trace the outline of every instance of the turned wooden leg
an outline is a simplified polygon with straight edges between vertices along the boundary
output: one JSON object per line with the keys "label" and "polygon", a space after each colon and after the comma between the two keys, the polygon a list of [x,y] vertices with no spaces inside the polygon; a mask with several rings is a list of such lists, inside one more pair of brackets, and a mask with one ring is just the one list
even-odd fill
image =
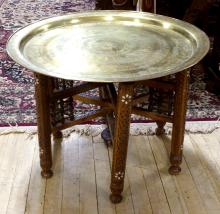
{"label": "turned wooden leg", "polygon": [[49,81],[47,76],[36,74],[35,77],[36,80],[35,85],[35,94],[37,110],[37,114],[38,134],[39,148],[40,160],[40,164],[42,169],[41,173],[42,177],[46,178],[50,178],[53,174],[52,169],[51,171],[52,164],[51,143],[51,135],[50,116],[49,105],[48,92],[48,88],[49,86],[48,81]]}
{"label": "turned wooden leg", "polygon": [[171,151],[170,158],[171,166],[169,169],[169,173],[173,175],[179,174],[181,170],[180,165],[182,161],[182,155],[183,145],[185,126],[186,108],[187,104],[188,86],[188,78],[187,71],[183,71],[176,74],[176,76],[177,80],[175,92],[174,109],[174,117],[172,135],[171,147]]}
{"label": "turned wooden leg", "polygon": [[115,128],[115,133],[113,147],[113,161],[112,165],[111,184],[110,186],[112,194],[110,196],[110,200],[114,203],[119,203],[122,199],[121,193],[122,193],[124,185],[124,180],[126,164],[127,150],[128,143],[129,137],[130,122],[130,118],[132,106],[132,100],[134,83],[120,83],[119,85],[117,101]]}
{"label": "turned wooden leg", "polygon": [[159,136],[160,135],[164,134],[165,132],[164,125],[165,127],[166,122],[160,121],[156,121],[157,125],[157,127],[155,131],[155,134]]}

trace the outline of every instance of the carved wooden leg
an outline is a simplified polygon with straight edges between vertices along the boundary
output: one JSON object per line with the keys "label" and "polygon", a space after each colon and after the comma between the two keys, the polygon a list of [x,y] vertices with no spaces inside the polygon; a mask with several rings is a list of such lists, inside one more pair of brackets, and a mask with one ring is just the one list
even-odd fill
{"label": "carved wooden leg", "polygon": [[155,131],[155,134],[159,136],[160,135],[164,134],[165,132],[164,125],[165,127],[166,122],[160,121],[156,121],[157,125],[157,127]]}
{"label": "carved wooden leg", "polygon": [[50,117],[49,105],[48,92],[49,86],[48,81],[49,83],[48,77],[43,75],[38,74],[34,76],[36,80],[35,87],[35,92],[37,111],[38,136],[39,146],[40,160],[40,164],[42,169],[41,173],[42,177],[46,178],[50,178],[53,174],[52,169],[51,171],[52,164],[51,143],[51,135],[50,137],[51,132]]}
{"label": "carved wooden leg", "polygon": [[187,105],[188,85],[188,78],[187,71],[183,71],[176,74],[177,81],[175,93],[174,108],[174,118],[172,134],[171,151],[170,158],[171,166],[169,169],[169,173],[173,175],[179,174],[181,170],[180,165],[182,161],[182,155],[183,145],[185,126],[186,107]]}
{"label": "carved wooden leg", "polygon": [[112,169],[111,182],[111,186],[110,186],[112,194],[110,196],[110,200],[114,203],[119,203],[122,199],[121,192],[122,194],[124,183],[125,169],[126,165],[127,149],[129,136],[130,122],[130,118],[132,106],[133,87],[134,87],[133,83],[120,83],[119,85],[117,101],[115,132],[113,147],[113,158]]}

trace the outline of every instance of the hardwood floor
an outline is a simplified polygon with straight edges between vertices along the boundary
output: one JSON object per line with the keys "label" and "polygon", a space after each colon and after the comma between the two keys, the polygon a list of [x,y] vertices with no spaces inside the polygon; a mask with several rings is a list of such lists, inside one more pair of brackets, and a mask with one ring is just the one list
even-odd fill
{"label": "hardwood floor", "polygon": [[28,137],[26,134],[12,134],[0,136],[0,214],[42,214],[65,214],[69,213],[92,214],[121,214],[172,213],[176,214],[187,213],[199,214],[204,213],[220,213],[220,130],[216,130],[211,134],[185,134],[184,157],[182,165],[182,173],[177,176],[172,176],[168,174],[169,159],[168,155],[170,146],[170,136],[157,137],[155,136],[131,136],[129,146],[125,184],[123,195],[124,199],[120,204],[114,205],[109,201],[110,167],[112,155],[112,148],[106,148],[99,135],[96,137],[82,136],[75,134],[61,142],[57,142],[53,144],[53,166],[54,176],[50,179],[46,180],[41,178],[38,153],[37,136]]}

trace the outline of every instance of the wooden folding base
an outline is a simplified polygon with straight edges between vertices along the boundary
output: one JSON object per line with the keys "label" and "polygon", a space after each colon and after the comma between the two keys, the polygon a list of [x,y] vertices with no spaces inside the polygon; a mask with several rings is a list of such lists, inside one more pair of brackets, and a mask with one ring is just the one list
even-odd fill
{"label": "wooden folding base", "polygon": [[[110,198],[113,203],[118,203],[123,199],[121,194],[123,190],[129,134],[131,113],[137,114],[151,118],[156,121],[158,127],[155,134],[159,135],[164,133],[164,126],[166,122],[172,122],[173,126],[171,148],[170,159],[171,165],[169,169],[169,174],[176,175],[181,171],[180,165],[182,161],[182,154],[184,133],[188,83],[188,79],[187,70],[176,74],[174,83],[165,83],[158,80],[151,80],[136,82],[119,83],[117,94],[116,91],[112,83],[86,83],[81,86],[77,86],[72,88],[68,88],[62,91],[56,91],[53,87],[53,78],[38,74],[36,76],[36,93],[37,115],[38,130],[39,144],[41,172],[42,176],[49,179],[53,174],[51,169],[52,165],[51,142],[51,134],[54,134],[54,137],[62,137],[61,130],[100,116],[105,116],[108,122],[109,132],[111,136],[107,141],[113,141],[113,158],[111,178],[111,193]],[[166,116],[133,107],[133,105],[144,100],[144,96],[139,96],[135,98],[133,95],[134,89],[139,84],[144,84],[148,86],[174,92],[174,107],[172,116]],[[102,106],[99,111],[80,119],[75,119],[65,121],[65,118],[57,124],[52,124],[51,111],[55,110],[53,105],[57,100],[61,100],[65,101],[69,96],[73,96],[74,98],[86,103],[90,103]],[[99,87],[100,95],[100,99],[95,99],[81,96],[78,94]],[[65,107],[60,110],[65,111]],[[64,116],[66,112],[62,112]],[[60,105],[62,106],[62,101]]]}

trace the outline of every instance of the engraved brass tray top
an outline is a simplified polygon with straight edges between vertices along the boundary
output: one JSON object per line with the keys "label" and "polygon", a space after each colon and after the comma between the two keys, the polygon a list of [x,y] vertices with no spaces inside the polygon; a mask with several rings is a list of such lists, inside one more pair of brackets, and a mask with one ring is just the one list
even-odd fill
{"label": "engraved brass tray top", "polygon": [[8,53],[12,59],[21,65],[33,71],[46,75],[65,79],[89,81],[92,82],[123,82],[150,79],[167,75],[181,71],[192,66],[202,59],[209,49],[209,40],[204,32],[192,25],[185,22],[168,17],[147,13],[127,11],[92,11],[49,18],[29,25],[17,31],[11,36],[7,44],[7,49]]}

